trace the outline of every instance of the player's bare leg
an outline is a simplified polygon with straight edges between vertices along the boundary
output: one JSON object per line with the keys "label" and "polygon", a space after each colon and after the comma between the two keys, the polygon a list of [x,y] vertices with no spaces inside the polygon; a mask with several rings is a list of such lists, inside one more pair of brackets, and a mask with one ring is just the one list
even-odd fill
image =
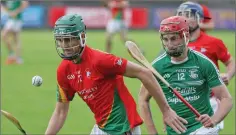
{"label": "player's bare leg", "polygon": [[12,46],[13,43],[11,39],[12,34],[13,32],[9,30],[5,29],[3,29],[3,31],[1,33],[2,39],[5,44],[6,44],[8,51],[8,56],[6,62],[6,64],[13,64],[15,61],[15,57],[14,53],[13,44]]}
{"label": "player's bare leg", "polygon": [[[128,37],[127,34],[127,29],[123,29],[122,31],[121,29],[120,36],[121,40],[125,45],[125,42],[129,40],[131,41],[133,40],[126,38]],[[139,47],[143,55],[145,55],[144,52],[144,50],[140,47]]]}
{"label": "player's bare leg", "polygon": [[105,51],[109,53],[111,53],[112,45],[112,39],[114,35],[115,34],[111,33],[107,32],[106,37],[106,46]]}
{"label": "player's bare leg", "polygon": [[20,32],[14,32],[13,35],[13,40],[15,41],[15,45],[16,59],[16,63],[18,64],[22,64],[23,62],[23,60],[21,56],[21,45],[20,36]]}
{"label": "player's bare leg", "polygon": [[123,29],[124,30],[121,30],[120,34],[120,38],[123,43],[124,43],[128,40],[127,35],[127,30]]}
{"label": "player's bare leg", "polygon": [[9,52],[12,52],[13,50],[11,46],[10,40],[9,39],[10,35],[10,31],[6,30],[3,30],[1,33],[2,39],[3,41],[6,45]]}

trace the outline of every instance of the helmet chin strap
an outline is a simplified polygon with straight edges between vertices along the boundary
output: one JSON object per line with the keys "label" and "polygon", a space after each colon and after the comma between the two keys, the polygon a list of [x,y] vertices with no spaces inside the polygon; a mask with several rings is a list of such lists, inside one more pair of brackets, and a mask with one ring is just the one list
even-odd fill
{"label": "helmet chin strap", "polygon": [[185,44],[185,46],[187,46],[189,42],[189,39],[186,38],[186,36],[185,32],[183,32]]}
{"label": "helmet chin strap", "polygon": [[[79,34],[81,46],[84,47],[86,44],[86,34],[84,33],[85,34],[85,38],[82,37],[82,34]],[[84,42],[83,43],[83,41],[84,41]]]}
{"label": "helmet chin strap", "polygon": [[85,38],[82,37],[82,34],[79,34],[80,39],[81,49],[78,54],[76,58],[73,59],[78,61],[74,62],[75,64],[79,64],[81,61],[81,56],[83,51],[86,44],[86,35],[85,33]]}
{"label": "helmet chin strap", "polygon": [[179,57],[183,55],[184,55],[185,49],[187,46],[189,42],[189,39],[186,38],[186,36],[185,32],[183,32],[184,42],[181,46],[182,47],[183,45],[183,51]]}
{"label": "helmet chin strap", "polygon": [[[86,44],[86,36],[85,34],[85,38],[82,38],[81,34],[79,35],[80,39],[80,46],[81,48],[78,54],[74,56],[71,60],[77,60],[77,61],[73,63],[77,64],[81,62],[81,56]],[[83,41],[84,41],[84,42],[83,43]]]}

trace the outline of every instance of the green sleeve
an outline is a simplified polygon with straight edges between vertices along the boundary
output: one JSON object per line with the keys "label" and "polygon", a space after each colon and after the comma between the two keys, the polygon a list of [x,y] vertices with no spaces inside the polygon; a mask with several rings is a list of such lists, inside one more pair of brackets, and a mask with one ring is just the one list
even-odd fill
{"label": "green sleeve", "polygon": [[212,88],[220,85],[223,84],[223,81],[221,80],[219,71],[213,62],[209,60],[205,60],[207,61],[204,61],[203,66],[203,68],[206,79],[207,82],[209,87]]}

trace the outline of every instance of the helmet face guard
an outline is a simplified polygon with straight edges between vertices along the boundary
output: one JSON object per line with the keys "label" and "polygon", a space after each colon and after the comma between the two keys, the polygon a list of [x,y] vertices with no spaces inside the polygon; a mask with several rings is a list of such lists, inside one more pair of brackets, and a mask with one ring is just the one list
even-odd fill
{"label": "helmet face guard", "polygon": [[189,9],[185,9],[187,10],[178,10],[177,12],[177,16],[183,16],[187,18],[196,20],[198,24],[202,21],[201,20],[200,16],[197,12],[197,11]]}
{"label": "helmet face guard", "polygon": [[68,60],[73,60],[79,57],[80,57],[81,54],[86,44],[86,34],[85,32],[86,28],[80,15],[66,15],[59,19],[58,20],[54,28],[54,33],[55,45],[58,55],[62,58]]}
{"label": "helmet face guard", "polygon": [[[173,33],[161,33],[161,41],[164,49],[169,56],[173,57],[177,57],[181,56],[184,52],[187,46],[188,42],[187,38],[186,37],[185,32],[183,32],[183,37],[182,35],[181,37],[182,33],[181,35],[180,32],[175,32]],[[182,40],[181,44],[180,42],[179,45],[170,45],[172,46],[170,50],[170,47],[168,46],[170,46],[168,42],[164,37],[164,35],[168,35],[169,34],[176,35],[174,36],[175,40]],[[173,47],[174,46],[176,47]]]}
{"label": "helmet face guard", "polygon": [[[176,15],[179,16],[183,16],[189,19],[190,20],[192,20],[188,22],[191,22],[190,25],[190,31],[191,33],[198,29],[199,27],[199,25],[202,21],[204,19],[203,10],[201,6],[199,4],[191,2],[184,2],[186,3],[182,3],[177,10]],[[192,23],[194,24],[191,25],[191,24]]]}
{"label": "helmet face guard", "polygon": [[55,42],[55,46],[58,54],[61,58],[69,60],[72,60],[78,57],[81,53],[86,43],[86,34],[83,32],[79,33],[75,31],[75,32],[64,34],[54,34]]}

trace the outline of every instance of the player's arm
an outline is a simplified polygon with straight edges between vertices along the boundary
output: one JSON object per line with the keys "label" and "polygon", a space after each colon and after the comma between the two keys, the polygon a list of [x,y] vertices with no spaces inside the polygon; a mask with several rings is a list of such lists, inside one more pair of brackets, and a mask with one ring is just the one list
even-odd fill
{"label": "player's arm", "polygon": [[225,118],[232,108],[233,107],[232,98],[226,86],[224,84],[213,88],[212,87],[212,92],[213,92],[215,97],[220,100],[220,102],[219,106],[217,110],[212,117],[211,117],[214,122],[215,122],[214,125],[218,124],[219,123]]}
{"label": "player's arm", "polygon": [[227,70],[226,73],[222,73],[221,76],[222,79],[227,86],[229,82],[232,79],[235,74],[235,61],[234,59],[230,54],[227,48],[223,42],[222,40],[217,40],[217,42],[215,43],[217,46],[217,56],[220,61],[223,62],[226,67]]}
{"label": "player's arm", "polygon": [[202,65],[203,73],[206,79],[207,83],[209,87],[212,91],[217,99],[220,100],[220,104],[219,107],[214,115],[209,118],[209,116],[204,118],[200,116],[199,118],[205,127],[212,127],[223,120],[225,116],[229,113],[232,108],[232,98],[227,88],[224,84],[224,83],[221,79],[219,73],[219,71],[215,65],[209,60],[205,61],[203,61]]}
{"label": "player's arm", "polygon": [[127,77],[134,78],[138,78],[148,90],[149,92],[154,98],[158,104],[160,108],[163,113],[168,110],[170,109],[170,108],[167,102],[160,86],[158,83],[150,70],[139,65],[121,58],[115,56],[111,54],[103,54],[103,56],[99,57],[96,65],[95,68],[104,75],[109,76],[123,75]]}
{"label": "player's arm", "polygon": [[221,74],[222,78],[222,79],[225,83],[227,86],[229,82],[231,80],[235,74],[235,61],[232,56],[231,56],[229,60],[225,62],[224,63],[227,69],[227,72],[225,74]]}
{"label": "player's arm", "polygon": [[150,107],[150,102],[151,96],[143,85],[142,85],[140,90],[139,97],[139,104],[140,112],[142,119],[143,119],[146,126],[147,130],[149,134],[153,134],[153,135],[158,133],[153,120],[152,117],[152,115]]}
{"label": "player's arm", "polygon": [[21,1],[21,6],[13,11],[10,12],[11,17],[12,16],[15,16],[20,13],[26,8],[28,7],[29,3],[30,2],[23,0],[25,1]]}
{"label": "player's arm", "polygon": [[75,92],[71,90],[68,84],[67,77],[65,76],[65,72],[62,72],[60,69],[62,68],[58,68],[57,75],[58,86],[57,91],[57,101],[56,106],[52,115],[45,133],[46,135],[57,134],[60,130],[64,124],[65,121],[68,113],[69,108],[69,104],[73,99]]}
{"label": "player's arm", "polygon": [[122,75],[131,78],[136,78],[140,80],[143,84],[147,90],[153,97],[157,103],[163,115],[163,119],[165,120],[166,124],[173,128],[177,133],[183,133],[186,129],[183,123],[187,123],[187,121],[180,117],[171,109],[166,100],[163,92],[159,84],[154,76],[150,70],[139,65],[121,58],[115,56],[111,54],[103,54],[102,56],[98,57],[98,61],[96,63],[94,68],[98,70],[101,73],[106,76],[112,76],[116,77],[116,75]]}
{"label": "player's arm", "polygon": [[126,68],[126,72],[125,70],[124,76],[132,78],[138,78],[143,84],[148,91],[153,97],[159,106],[162,113],[170,109],[170,108],[167,102],[160,86],[150,70],[132,62],[128,62]]}
{"label": "player's arm", "polygon": [[[183,123],[185,123],[186,125],[187,121],[186,120],[178,116],[177,115],[170,107],[167,102],[164,94],[158,82],[150,70],[132,62],[128,62],[126,68],[126,72],[125,70],[124,76],[132,78],[138,78],[142,83],[146,89],[146,92],[150,93],[155,100],[159,107],[162,113],[165,124],[169,125],[170,127],[178,133],[184,133],[186,129],[186,128]],[[151,123],[151,112],[149,112],[146,116],[148,123],[152,125],[153,124],[154,125],[152,121]],[[146,109],[149,107],[145,107],[143,111],[146,112],[150,111]],[[153,132],[156,131],[153,129],[149,129]],[[144,91],[145,89],[141,90]],[[148,98],[148,94],[147,97],[145,98]],[[145,104],[146,103],[142,104],[145,105]],[[141,102],[143,101],[142,99]]]}
{"label": "player's arm", "polygon": [[57,93],[57,100],[58,100],[56,104],[56,106],[50,120],[47,128],[45,133],[46,135],[57,134],[60,130],[64,124],[65,121],[68,113],[70,100],[73,100],[68,98],[70,97],[65,93],[68,93],[65,89],[60,87],[61,86],[58,86]]}
{"label": "player's arm", "polygon": [[69,102],[57,102],[56,105],[55,109],[52,115],[47,128],[45,134],[46,135],[48,135],[57,134],[64,124],[64,122],[66,119],[68,113],[69,107]]}
{"label": "player's arm", "polygon": [[14,11],[14,12],[19,13],[23,11],[23,10],[29,6],[29,2],[27,1],[22,1],[21,6]]}

